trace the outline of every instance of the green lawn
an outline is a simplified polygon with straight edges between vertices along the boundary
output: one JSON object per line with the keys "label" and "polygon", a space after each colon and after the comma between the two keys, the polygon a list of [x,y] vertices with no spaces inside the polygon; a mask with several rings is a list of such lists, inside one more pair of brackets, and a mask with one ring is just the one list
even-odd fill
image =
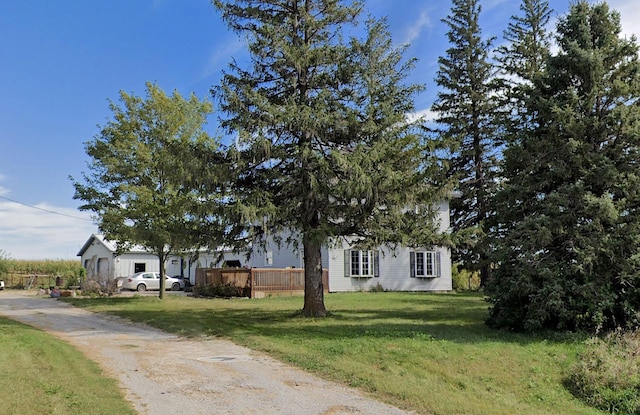
{"label": "green lawn", "polygon": [[87,359],[71,346],[41,331],[8,319],[0,318],[0,415],[73,414],[84,415],[99,414],[110,415],[135,414],[134,410],[124,398],[115,380],[104,377],[97,364]]}
{"label": "green lawn", "polygon": [[571,396],[562,385],[566,371],[582,347],[582,339],[575,336],[533,336],[496,331],[484,326],[487,306],[480,295],[404,293],[354,293],[328,295],[325,302],[332,316],[322,319],[307,319],[297,316],[296,311],[302,308],[302,298],[232,299],[197,299],[169,295],[164,301],[147,297],[96,299],[69,299],[78,306],[121,316],[185,336],[222,336],[254,349],[260,350],[329,379],[333,379],[369,392],[380,400],[424,414],[583,414],[602,413],[585,406]]}

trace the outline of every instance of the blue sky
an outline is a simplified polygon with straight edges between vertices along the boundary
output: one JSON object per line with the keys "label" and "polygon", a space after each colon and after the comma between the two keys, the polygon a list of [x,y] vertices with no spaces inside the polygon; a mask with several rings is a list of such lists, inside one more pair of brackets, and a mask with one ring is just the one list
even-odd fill
{"label": "blue sky", "polygon": [[[221,72],[232,58],[245,56],[245,48],[236,35],[228,31],[208,0],[6,0],[0,6],[0,168],[0,250],[16,259],[73,259],[90,234],[98,231],[88,213],[77,211],[80,202],[73,200],[73,187],[68,177],[80,178],[88,160],[83,144],[92,139],[109,118],[108,100],[117,101],[120,90],[143,96],[147,80],[156,83],[167,92],[177,90],[184,95],[194,93],[201,98],[210,98],[209,89],[219,81]],[[417,112],[427,112],[436,93],[433,81],[437,67],[437,59],[447,48],[445,28],[441,21],[450,11],[450,1],[414,0],[365,0],[366,11],[376,17],[387,16],[395,44],[411,43],[406,56],[419,58],[410,81],[425,84],[428,90],[416,98]],[[481,22],[485,36],[500,36],[510,16],[518,12],[520,2],[516,0],[481,0],[482,8]],[[640,8],[635,0],[611,0],[609,6],[621,12],[623,32],[640,34]],[[571,0],[550,0],[555,16],[565,14]],[[215,121],[208,128],[215,134]]]}

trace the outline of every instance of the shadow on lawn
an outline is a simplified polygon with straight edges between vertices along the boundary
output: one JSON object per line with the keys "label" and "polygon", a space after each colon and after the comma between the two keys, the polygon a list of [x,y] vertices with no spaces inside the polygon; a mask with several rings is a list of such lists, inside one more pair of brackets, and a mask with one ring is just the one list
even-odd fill
{"label": "shadow on lawn", "polygon": [[[101,304],[113,306],[113,311],[106,311],[177,334],[191,336],[212,335],[230,337],[241,335],[256,335],[293,338],[315,338],[323,340],[345,340],[359,338],[419,339],[425,341],[444,340],[462,344],[496,342],[506,342],[524,345],[544,341],[559,343],[580,341],[586,337],[577,334],[549,333],[525,334],[492,329],[484,324],[488,305],[475,295],[466,302],[455,296],[401,296],[395,307],[383,308],[357,308],[357,302],[346,307],[340,304],[330,308],[330,316],[326,318],[306,319],[290,309],[272,310],[261,307],[259,301],[247,300],[247,306],[240,308],[186,308],[178,310],[163,309],[159,314],[130,307],[141,298],[108,298],[99,300]],[[96,305],[96,299],[74,299],[73,303],[79,307]]]}

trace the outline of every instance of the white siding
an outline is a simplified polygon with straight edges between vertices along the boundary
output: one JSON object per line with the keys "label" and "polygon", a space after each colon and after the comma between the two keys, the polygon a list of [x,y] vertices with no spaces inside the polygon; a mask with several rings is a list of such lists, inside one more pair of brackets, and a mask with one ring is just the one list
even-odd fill
{"label": "white siding", "polygon": [[[451,270],[451,255],[448,249],[441,247],[420,249],[424,251],[437,251],[440,259],[440,276],[436,278],[411,278],[410,248],[403,248],[391,253],[388,249],[379,248],[379,276],[367,278],[345,277],[344,250],[351,248],[344,240],[336,246],[324,247],[321,250],[323,268],[329,268],[329,290],[333,292],[354,291],[366,291],[379,285],[388,290],[399,291],[447,291],[452,289]],[[221,267],[224,260],[238,260],[244,266],[251,268],[261,268],[265,267],[280,268],[294,267],[303,269],[304,263],[301,240],[299,250],[285,244],[280,247],[270,237],[264,249],[255,244],[249,258],[245,252],[238,253],[224,252],[222,258],[218,259],[219,253],[201,253],[196,261],[191,261],[186,256],[181,263],[179,256],[171,256],[164,265],[167,275],[187,275],[194,284],[196,268]],[[114,277],[124,277],[134,273],[136,263],[144,263],[146,272],[160,271],[157,256],[147,253],[128,253],[115,257],[113,250],[93,236],[85,245],[80,262],[87,268],[88,275],[95,275],[99,262],[103,271],[107,267]],[[441,232],[449,232],[450,225],[448,200],[438,204],[439,228]]]}
{"label": "white siding", "polygon": [[[222,253],[222,258],[218,259],[220,253],[200,253],[196,260],[191,260],[187,257],[184,257],[183,262],[183,270],[180,269],[180,257],[172,256],[167,262],[166,269],[167,274],[171,276],[177,276],[181,275],[188,276],[192,284],[195,284],[195,276],[197,268],[217,268],[221,267],[225,261],[236,260],[240,262],[244,266],[249,266],[245,252],[236,253],[227,251]],[[177,264],[172,264],[172,260],[177,260]]]}
{"label": "white siding", "polygon": [[[351,247],[344,241],[329,249],[329,288],[330,292],[366,291],[379,285],[388,290],[397,291],[448,291],[452,289],[451,265],[451,254],[449,249],[442,247],[425,247],[419,251],[434,251],[438,253],[440,261],[440,276],[436,278],[411,278],[410,254],[412,250],[408,248],[398,248],[394,253],[386,248],[378,248],[379,254],[379,277],[362,278],[345,276],[345,266],[344,251]],[[444,233],[450,231],[450,214],[448,201],[442,201],[437,208],[438,212],[439,230]]]}
{"label": "white siding", "polygon": [[378,249],[379,253],[379,277],[370,277],[366,278],[345,276],[344,258],[345,250],[349,249],[348,244],[344,243],[340,246],[332,247],[329,251],[329,290],[332,292],[367,291],[379,285],[388,290],[395,291],[448,291],[452,289],[451,270],[451,258],[449,250],[441,247],[434,249],[440,254],[440,277],[434,278],[411,278],[410,255],[411,250],[407,248],[397,250],[393,252],[385,248]]}
{"label": "white siding", "polygon": [[438,218],[440,226],[439,228],[440,232],[444,233],[450,231],[450,218],[449,201],[443,201],[438,204]]}
{"label": "white siding", "polygon": [[[282,246],[279,249],[274,243],[265,250],[258,248],[255,249],[250,261],[250,267],[263,268],[263,267],[274,268],[304,268],[304,257],[301,245],[299,251],[294,251],[293,247]],[[321,247],[322,265],[323,268],[328,268],[329,264],[328,251],[326,247]],[[266,259],[267,257],[267,252],[271,252],[272,263],[268,264]]]}
{"label": "white siding", "polygon": [[81,263],[87,271],[87,276],[93,278],[98,276],[98,267],[100,263],[104,269],[106,260],[108,268],[113,269],[113,253],[103,244],[99,240],[95,240],[86,250],[81,257]]}
{"label": "white siding", "polygon": [[141,263],[145,264],[145,272],[159,272],[159,261],[157,256],[149,253],[125,253],[115,258],[116,266],[116,272],[115,277],[124,277],[129,276],[135,273],[135,263]]}
{"label": "white siding", "polygon": [[[182,261],[180,257],[175,256],[171,256],[165,263],[165,271],[166,275],[171,276],[181,276],[181,267]],[[186,271],[185,269],[184,275],[186,275]],[[185,265],[186,267],[186,260]]]}
{"label": "white siding", "polygon": [[[248,263],[249,267],[261,268],[265,267],[272,268],[286,268],[290,267],[299,268],[304,268],[301,237],[299,243],[299,249],[297,250],[291,245],[287,245],[284,241],[280,247],[274,242],[273,238],[268,238],[265,248],[255,245],[250,259]],[[291,232],[283,236],[283,240],[291,236]],[[267,258],[271,259],[268,262]]]}
{"label": "white siding", "polygon": [[85,245],[86,249],[82,252],[81,259],[81,263],[87,271],[88,277],[93,278],[98,277],[115,278],[128,276],[134,274],[134,263],[145,263],[145,271],[159,271],[159,265],[157,256],[149,253],[140,252],[138,253],[126,253],[119,256],[115,255],[114,248],[106,245],[99,237],[92,235]]}

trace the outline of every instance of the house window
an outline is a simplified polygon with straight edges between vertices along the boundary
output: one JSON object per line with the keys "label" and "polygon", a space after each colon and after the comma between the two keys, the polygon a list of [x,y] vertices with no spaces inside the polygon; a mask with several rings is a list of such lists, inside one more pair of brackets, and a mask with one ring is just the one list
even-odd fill
{"label": "house window", "polygon": [[440,257],[438,252],[430,251],[412,251],[410,254],[411,277],[428,278],[440,277]]}
{"label": "house window", "polygon": [[240,260],[225,260],[222,265],[222,268],[241,268],[242,265],[241,264]]}
{"label": "house window", "polygon": [[265,264],[266,266],[270,266],[273,265],[273,251],[267,251],[265,257]]}
{"label": "house window", "polygon": [[378,266],[378,251],[345,250],[345,277],[379,277]]}
{"label": "house window", "polygon": [[146,270],[146,263],[134,263],[134,273],[145,272]]}

